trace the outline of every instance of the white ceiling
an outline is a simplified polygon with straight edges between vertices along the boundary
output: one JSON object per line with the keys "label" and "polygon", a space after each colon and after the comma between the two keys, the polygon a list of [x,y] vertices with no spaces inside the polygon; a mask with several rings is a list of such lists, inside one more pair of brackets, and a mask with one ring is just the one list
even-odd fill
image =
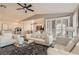
{"label": "white ceiling", "polygon": [[[19,10],[19,11],[15,9],[21,7],[15,3],[11,3],[5,4],[7,3],[3,4],[7,6],[7,8],[1,8],[0,6],[0,20],[4,22],[13,22],[25,19],[26,18],[36,14],[44,14],[53,13],[51,14],[56,13],[67,13],[65,12],[69,13],[67,12],[73,12],[77,6],[79,4],[72,3],[68,3],[70,4],[66,3],[32,3],[33,7],[31,8],[36,11],[32,12],[27,11],[29,12],[28,13],[24,13],[24,10]],[[1,3],[0,2],[0,4],[1,4]]]}

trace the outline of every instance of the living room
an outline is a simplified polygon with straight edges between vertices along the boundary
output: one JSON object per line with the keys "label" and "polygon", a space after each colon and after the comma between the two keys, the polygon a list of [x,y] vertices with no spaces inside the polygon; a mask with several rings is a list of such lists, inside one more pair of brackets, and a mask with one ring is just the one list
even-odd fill
{"label": "living room", "polygon": [[79,45],[78,40],[79,42],[78,36],[79,32],[78,28],[79,26],[79,22],[78,24],[79,20],[78,18],[79,12],[79,7],[78,9],[79,4],[75,3],[67,3],[69,4],[61,3],[63,4],[57,3],[44,3],[46,4],[42,3],[0,3],[0,55],[58,55],[56,54],[61,55],[63,54],[64,55],[68,54],[67,55],[71,54],[69,55],[79,54]]}

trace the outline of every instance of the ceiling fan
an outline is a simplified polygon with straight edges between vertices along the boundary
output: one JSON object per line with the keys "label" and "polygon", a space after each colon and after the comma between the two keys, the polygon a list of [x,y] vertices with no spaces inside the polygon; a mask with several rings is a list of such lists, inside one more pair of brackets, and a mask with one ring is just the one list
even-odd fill
{"label": "ceiling fan", "polygon": [[0,7],[7,8],[5,5],[1,4]]}
{"label": "ceiling fan", "polygon": [[23,5],[19,3],[17,3],[18,5],[22,7],[23,8],[18,8],[15,10],[20,10],[24,9],[26,14],[27,12],[27,10],[34,12],[35,11],[29,8],[33,6],[30,4],[28,5],[24,3]]}

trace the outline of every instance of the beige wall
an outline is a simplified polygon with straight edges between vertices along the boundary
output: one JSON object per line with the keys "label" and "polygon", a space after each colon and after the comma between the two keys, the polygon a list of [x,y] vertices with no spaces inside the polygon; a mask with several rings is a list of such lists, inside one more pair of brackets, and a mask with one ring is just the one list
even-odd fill
{"label": "beige wall", "polygon": [[23,25],[19,23],[16,22],[12,23],[9,22],[7,23],[0,23],[0,31],[2,27],[2,24],[3,24],[3,30],[14,30],[16,26],[17,27],[22,27]]}
{"label": "beige wall", "polygon": [[[1,24],[4,24],[4,29],[9,29],[14,30],[16,26],[17,27],[22,27],[24,31],[30,30],[32,30],[30,29],[35,30],[35,28],[37,25],[41,25],[44,26],[44,18],[38,18],[40,19],[36,19],[25,21],[20,23],[16,22],[10,23],[11,22],[5,23],[0,23],[0,30],[1,28]],[[31,24],[32,24],[32,25],[31,26]]]}
{"label": "beige wall", "polygon": [[38,25],[40,25],[44,26],[44,18],[40,18],[40,19],[29,20],[24,22],[24,31],[31,30],[31,28],[34,32],[35,31],[35,27]]}

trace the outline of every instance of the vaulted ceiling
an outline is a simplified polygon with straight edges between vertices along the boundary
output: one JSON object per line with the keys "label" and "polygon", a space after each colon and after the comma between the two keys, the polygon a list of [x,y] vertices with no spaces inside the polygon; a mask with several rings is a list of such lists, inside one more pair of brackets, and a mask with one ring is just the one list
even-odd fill
{"label": "vaulted ceiling", "polygon": [[[1,8],[0,6],[0,23],[1,21],[4,22],[14,22],[22,20],[36,14],[48,14],[53,13],[51,14],[56,13],[64,13],[68,12],[66,13],[70,12],[69,13],[74,11],[78,4],[74,3],[32,3],[31,2],[32,6],[31,8],[36,11],[32,12],[28,11],[28,13],[24,13],[24,10],[17,10],[15,9],[21,7],[15,3],[4,3],[2,4],[7,6],[7,8]],[[0,2],[0,4],[1,4],[1,3]]]}

